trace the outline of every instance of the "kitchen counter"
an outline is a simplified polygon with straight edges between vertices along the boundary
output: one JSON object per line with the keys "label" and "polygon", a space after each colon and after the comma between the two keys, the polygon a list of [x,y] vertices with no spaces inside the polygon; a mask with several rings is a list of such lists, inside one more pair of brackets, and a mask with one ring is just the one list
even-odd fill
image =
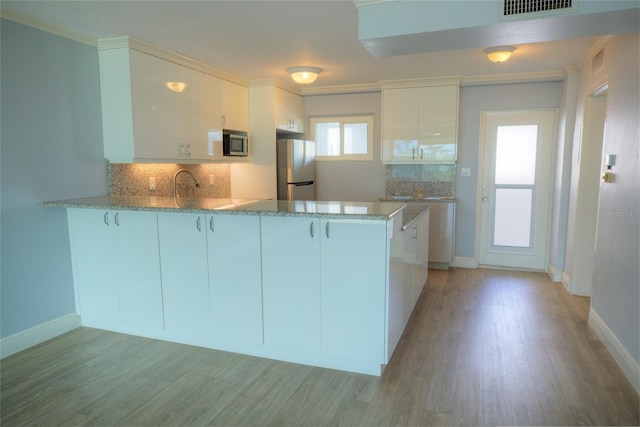
{"label": "kitchen counter", "polygon": [[347,219],[387,220],[406,208],[405,203],[393,202],[351,202],[329,201],[300,201],[217,198],[185,198],[142,196],[100,196],[96,197],[47,202],[43,203],[44,207],[98,209],[136,210],[138,211],[160,211],[198,213],[207,213],[214,212],[236,215],[289,216],[295,217],[310,216],[321,218]]}
{"label": "kitchen counter", "polygon": [[400,203],[409,202],[432,203],[456,203],[456,197],[438,196],[419,197],[403,196],[385,196],[378,199],[383,202],[402,202]]}

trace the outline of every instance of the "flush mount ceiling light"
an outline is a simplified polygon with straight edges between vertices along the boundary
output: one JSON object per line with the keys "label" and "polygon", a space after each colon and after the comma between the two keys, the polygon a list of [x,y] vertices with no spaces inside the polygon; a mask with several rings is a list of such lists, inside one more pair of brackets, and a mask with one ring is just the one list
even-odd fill
{"label": "flush mount ceiling light", "polygon": [[295,82],[301,84],[309,84],[315,81],[322,69],[315,67],[300,66],[298,67],[292,67],[287,69],[287,71]]}
{"label": "flush mount ceiling light", "polygon": [[498,46],[496,47],[488,48],[484,51],[490,61],[499,63],[504,62],[509,59],[511,55],[517,48],[513,46]]}
{"label": "flush mount ceiling light", "polygon": [[165,82],[166,87],[170,90],[174,92],[181,93],[186,89],[187,85],[186,83],[182,82]]}

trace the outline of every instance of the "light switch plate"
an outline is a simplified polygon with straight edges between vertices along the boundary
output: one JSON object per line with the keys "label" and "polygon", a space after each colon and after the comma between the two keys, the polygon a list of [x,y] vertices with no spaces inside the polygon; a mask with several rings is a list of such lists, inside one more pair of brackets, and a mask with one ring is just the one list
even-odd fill
{"label": "light switch plate", "polygon": [[461,176],[466,177],[470,177],[471,173],[471,168],[467,167],[463,167],[462,169],[461,167]]}

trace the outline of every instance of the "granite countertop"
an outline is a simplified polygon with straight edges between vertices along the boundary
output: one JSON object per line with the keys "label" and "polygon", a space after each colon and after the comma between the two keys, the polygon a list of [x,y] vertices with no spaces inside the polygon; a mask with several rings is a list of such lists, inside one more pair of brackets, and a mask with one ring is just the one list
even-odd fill
{"label": "granite countertop", "polygon": [[379,198],[380,201],[384,201],[401,202],[401,203],[408,202],[435,203],[456,203],[456,197],[438,196],[417,197],[407,196],[386,196]]}
{"label": "granite countertop", "polygon": [[184,198],[144,196],[107,196],[45,202],[42,206],[53,208],[77,208],[158,211],[198,213],[209,213],[213,212],[225,214],[244,215],[289,216],[308,216],[339,219],[353,219],[388,220],[408,206],[404,203],[392,202],[353,202],[331,201],[302,201],[268,200],[221,198]]}
{"label": "granite countertop", "polygon": [[407,229],[422,216],[422,215],[430,210],[430,205],[427,203],[408,203],[405,208],[403,212],[403,224],[400,231],[404,231]]}

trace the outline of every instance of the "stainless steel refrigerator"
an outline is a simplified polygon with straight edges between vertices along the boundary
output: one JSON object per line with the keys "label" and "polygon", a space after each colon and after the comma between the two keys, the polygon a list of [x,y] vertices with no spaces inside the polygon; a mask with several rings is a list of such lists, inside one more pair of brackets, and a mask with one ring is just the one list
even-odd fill
{"label": "stainless steel refrigerator", "polygon": [[277,147],[277,194],[279,200],[315,200],[315,142],[295,139],[279,139],[276,141]]}

